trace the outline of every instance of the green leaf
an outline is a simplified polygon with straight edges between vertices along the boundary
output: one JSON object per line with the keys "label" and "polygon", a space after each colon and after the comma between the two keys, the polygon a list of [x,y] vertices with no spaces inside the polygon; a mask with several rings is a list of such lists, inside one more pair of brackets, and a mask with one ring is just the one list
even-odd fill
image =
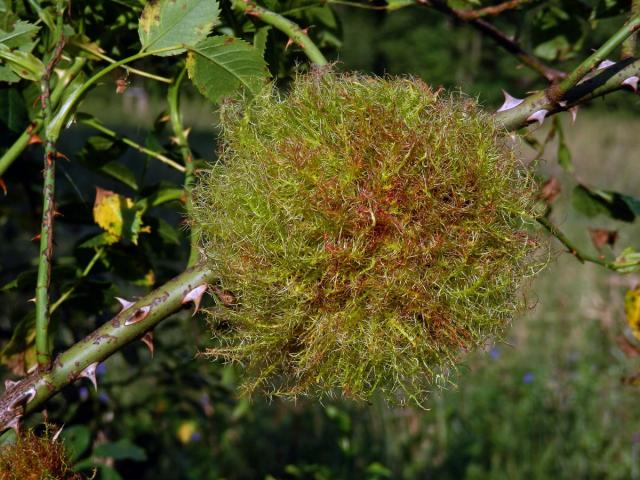
{"label": "green leaf", "polygon": [[410,6],[414,5],[416,3],[412,0],[387,0],[387,10],[390,11],[401,9]]}
{"label": "green leaf", "polygon": [[43,74],[45,68],[43,64],[39,59],[29,52],[17,50],[11,50],[4,45],[0,45],[0,59],[3,59],[15,74],[24,79],[35,81],[39,81]]}
{"label": "green leaf", "polygon": [[74,462],[80,459],[83,454],[87,451],[91,441],[91,433],[88,427],[81,425],[73,425],[73,426],[63,429],[61,436],[68,453],[70,462]]}
{"label": "green leaf", "polygon": [[138,207],[145,211],[150,208],[164,204],[173,201],[178,201],[182,200],[185,194],[183,189],[171,185],[162,184],[152,189],[150,194],[137,202]]}
{"label": "green leaf", "polygon": [[40,27],[24,21],[19,20],[14,23],[12,31],[7,31],[0,29],[0,44],[4,44],[11,49],[18,49],[22,51],[31,51],[34,46],[34,38],[40,28]]}
{"label": "green leaf", "polygon": [[147,457],[144,450],[127,439],[121,439],[120,441],[102,444],[96,447],[93,452],[93,455],[97,457],[104,457],[111,458],[115,460],[121,460],[128,459],[136,461],[144,461]]}
{"label": "green leaf", "polygon": [[166,243],[177,245],[181,244],[180,243],[180,235],[178,231],[171,225],[167,222],[161,218],[157,218],[158,224],[156,228],[157,233],[162,239]]}
{"label": "green leaf", "polygon": [[272,27],[268,25],[258,29],[254,35],[253,40],[253,46],[263,57],[266,50],[266,46],[268,38],[269,32]]}
{"label": "green leaf", "polygon": [[558,147],[558,151],[557,155],[558,157],[558,161],[561,167],[565,170],[571,172],[573,169],[571,151],[567,146],[565,142],[561,142]]}
{"label": "green leaf", "polygon": [[266,65],[259,51],[241,39],[229,36],[218,36],[209,38],[199,43],[190,50],[187,61],[187,65],[189,76],[199,91],[211,101],[217,103],[221,98],[232,94],[242,87],[253,95],[261,90],[268,76]]}
{"label": "green leaf", "polygon": [[606,215],[614,219],[628,222],[632,222],[640,212],[640,200],[634,197],[616,192],[595,189],[591,189],[583,185],[577,185],[574,189],[572,195],[572,203],[575,209],[586,216],[591,218],[601,214]]}
{"label": "green leaf", "polygon": [[82,165],[94,171],[111,177],[125,184],[134,190],[138,190],[137,180],[134,173],[127,167],[117,160],[127,149],[127,145],[116,139],[101,135],[89,137],[83,147],[78,153],[77,158]]}
{"label": "green leaf", "polygon": [[632,247],[626,247],[620,254],[616,259],[614,263],[618,272],[623,273],[628,273],[640,271],[640,252],[638,252]]}
{"label": "green leaf", "polygon": [[99,170],[101,172],[112,177],[113,178],[118,180],[124,184],[137,191],[138,187],[137,180],[134,173],[127,167],[118,161],[112,161],[102,166]]}
{"label": "green leaf", "polygon": [[28,115],[24,100],[18,90],[14,88],[0,88],[0,120],[11,132],[19,133],[23,131],[28,122]]}
{"label": "green leaf", "polygon": [[161,0],[147,3],[140,17],[138,31],[143,50],[153,50],[177,46],[182,47],[167,52],[159,53],[160,56],[174,55],[183,52],[187,46],[192,46],[207,37],[213,28],[218,23],[219,9],[218,2],[214,0]]}

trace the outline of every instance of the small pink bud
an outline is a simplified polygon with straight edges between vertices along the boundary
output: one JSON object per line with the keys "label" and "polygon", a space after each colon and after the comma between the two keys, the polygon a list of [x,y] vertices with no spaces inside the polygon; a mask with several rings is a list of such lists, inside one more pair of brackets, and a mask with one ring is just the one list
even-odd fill
{"label": "small pink bud", "polygon": [[509,94],[504,90],[502,90],[505,99],[503,104],[502,105],[497,111],[498,112],[506,111],[519,105],[525,100],[523,99],[515,98]]}

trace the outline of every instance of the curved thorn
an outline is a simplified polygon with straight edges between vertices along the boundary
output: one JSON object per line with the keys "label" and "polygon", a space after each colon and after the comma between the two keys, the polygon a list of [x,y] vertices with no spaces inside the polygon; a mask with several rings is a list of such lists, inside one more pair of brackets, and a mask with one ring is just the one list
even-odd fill
{"label": "curved thorn", "polygon": [[575,123],[579,107],[576,105],[568,109],[569,113],[570,112],[572,118],[572,122]]}
{"label": "curved thorn", "polygon": [[633,92],[637,92],[638,88],[638,83],[640,79],[639,77],[634,75],[634,76],[629,77],[623,81],[622,81],[621,85],[624,86],[630,87],[633,91]]}
{"label": "curved thorn", "polygon": [[11,389],[17,385],[20,382],[7,379],[4,381],[5,391],[7,391]]}
{"label": "curved thorn", "polygon": [[23,415],[21,414],[17,414],[11,421],[6,424],[6,428],[10,428],[15,430],[16,434],[20,434],[20,425],[21,419]]}
{"label": "curved thorn", "polygon": [[122,311],[126,310],[134,304],[134,302],[132,302],[120,297],[115,297],[115,299],[119,302],[122,307]]}
{"label": "curved thorn", "polygon": [[190,302],[194,303],[194,310],[193,315],[198,312],[202,298],[208,287],[208,284],[204,283],[204,284],[198,286],[193,289],[186,294],[183,298],[182,303],[183,305]]}
{"label": "curved thorn", "polygon": [[520,99],[512,96],[504,90],[502,90],[505,99],[503,105],[496,112],[502,112],[508,110],[517,106],[521,104],[525,99]]}
{"label": "curved thorn", "polygon": [[151,310],[150,304],[145,306],[141,307],[134,312],[135,313],[125,320],[124,325],[126,326],[131,325],[137,323],[141,321],[148,316]]}
{"label": "curved thorn", "polygon": [[541,109],[531,114],[526,120],[527,123],[532,123],[536,122],[542,125],[546,116],[548,112],[546,109]]}
{"label": "curved thorn", "polygon": [[615,64],[616,63],[608,59],[606,59],[601,62],[600,62],[596,68],[596,70],[606,69],[607,68]]}
{"label": "curved thorn", "polygon": [[55,443],[58,439],[63,430],[64,426],[64,423],[56,432],[52,437],[51,439],[51,443]]}
{"label": "curved thorn", "polygon": [[152,359],[154,355],[154,335],[153,331],[150,331],[146,333],[141,337],[141,340],[148,348],[150,352]]}
{"label": "curved thorn", "polygon": [[89,379],[92,383],[93,384],[96,391],[97,391],[96,369],[98,365],[98,362],[94,362],[86,367],[79,375],[79,377],[83,377]]}
{"label": "curved thorn", "polygon": [[22,397],[26,397],[26,401],[24,403],[26,404],[30,402],[35,397],[37,392],[35,387],[31,386],[25,393]]}

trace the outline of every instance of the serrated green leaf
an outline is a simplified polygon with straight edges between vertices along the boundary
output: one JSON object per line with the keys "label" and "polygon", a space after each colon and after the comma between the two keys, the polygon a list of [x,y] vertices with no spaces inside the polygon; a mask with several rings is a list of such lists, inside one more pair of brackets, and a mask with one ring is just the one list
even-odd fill
{"label": "serrated green leaf", "polygon": [[139,189],[136,177],[133,171],[118,161],[112,161],[100,167],[99,171],[121,182],[136,191]]}
{"label": "serrated green leaf", "polygon": [[640,200],[634,197],[616,192],[602,190],[589,188],[583,185],[579,185],[574,188],[572,195],[572,204],[576,210],[588,217],[594,217],[598,215],[603,214],[617,220],[628,222],[632,222],[640,212]]}
{"label": "serrated green leaf", "polygon": [[163,185],[162,184],[156,187],[153,187],[150,194],[136,203],[138,207],[144,210],[173,201],[179,201],[183,199],[184,195],[184,190],[175,186]]}
{"label": "serrated green leaf", "polygon": [[254,35],[253,40],[253,46],[263,57],[265,52],[269,33],[272,27],[268,25],[258,29]]}
{"label": "serrated green leaf", "polygon": [[45,66],[39,59],[29,52],[17,50],[11,50],[4,45],[0,45],[0,59],[4,60],[14,73],[20,77],[28,80],[39,81],[44,73]]}
{"label": "serrated green leaf", "polygon": [[187,65],[189,76],[199,91],[211,101],[216,103],[222,98],[236,92],[239,88],[243,88],[251,94],[255,94],[261,90],[268,76],[266,64],[259,51],[241,39],[229,36],[218,36],[209,38],[199,43],[190,50],[187,61]]}
{"label": "serrated green leaf", "polygon": [[24,100],[18,90],[14,88],[0,88],[0,122],[4,124],[10,131],[17,133],[22,132],[29,121],[27,109]]}
{"label": "serrated green leaf", "polygon": [[140,18],[138,31],[143,50],[154,50],[176,46],[181,48],[157,54],[161,56],[175,55],[186,50],[182,47],[192,46],[207,37],[213,28],[218,23],[219,9],[218,2],[214,0],[161,0],[154,2],[147,2]]}
{"label": "serrated green leaf", "polygon": [[620,254],[616,259],[614,263],[616,266],[616,270],[621,273],[627,273],[636,272],[640,270],[640,252],[638,252],[632,247],[626,247]]}
{"label": "serrated green leaf", "polygon": [[11,49],[18,49],[22,51],[32,51],[34,44],[34,38],[40,28],[37,26],[25,21],[19,20],[14,23],[12,31],[7,31],[0,29],[0,44],[4,44]]}
{"label": "serrated green leaf", "polygon": [[116,442],[105,443],[96,447],[93,452],[94,456],[112,458],[115,460],[121,460],[128,459],[136,461],[144,461],[147,457],[145,451],[140,447],[134,444],[129,439],[122,439]]}

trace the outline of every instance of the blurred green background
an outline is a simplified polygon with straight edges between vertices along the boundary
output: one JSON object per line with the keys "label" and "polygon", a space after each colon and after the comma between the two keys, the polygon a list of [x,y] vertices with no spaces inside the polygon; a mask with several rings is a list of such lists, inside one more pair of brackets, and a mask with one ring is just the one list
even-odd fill
{"label": "blurred green background", "polygon": [[[104,456],[99,478],[174,479],[509,479],[640,479],[640,411],[636,409],[640,391],[629,378],[640,372],[637,354],[618,346],[619,338],[625,335],[624,292],[638,283],[637,275],[620,276],[577,261],[554,243],[548,269],[531,281],[526,293],[532,307],[515,318],[504,339],[468,356],[446,391],[435,391],[420,407],[392,407],[378,400],[366,405],[337,399],[321,404],[312,399],[289,402],[261,398],[239,399],[236,394],[237,369],[198,358],[196,353],[207,345],[210,333],[202,319],[179,314],[156,328],[156,355],[152,361],[144,345],[132,345],[105,362],[99,370],[99,390],[95,393],[89,383],[75,383],[49,404],[50,418],[66,425],[64,436],[80,468]],[[343,42],[335,57],[339,69],[420,76],[430,84],[462,89],[493,110],[501,101],[501,88],[520,95],[540,84],[506,55],[496,55],[494,46],[471,30],[433,13],[411,10],[390,15],[342,8],[337,10]],[[579,115],[575,125],[563,121],[566,140],[572,152],[576,178],[603,188],[638,195],[639,172],[635,164],[640,141],[639,97],[621,94],[600,101]],[[144,143],[157,115],[164,109],[164,98],[149,85],[136,79],[123,97],[113,97],[111,85],[91,96],[82,111],[98,113],[109,126]],[[572,177],[557,166],[553,141],[542,154],[537,167],[542,180],[554,175],[565,188],[556,203],[553,218],[579,245],[591,250],[588,227],[619,229],[620,244],[634,245],[640,229],[605,219],[588,219],[568,214]],[[0,254],[3,269],[8,270],[37,256],[35,244],[30,242],[36,223],[16,216],[2,215]],[[216,117],[214,109],[194,95],[184,101],[185,123],[193,127],[190,139],[201,158],[215,159]],[[98,272],[76,301],[90,302],[93,296],[133,295],[144,290],[112,284]],[[0,313],[0,335],[7,340],[12,332],[11,319],[26,308],[21,297],[8,294],[4,313]],[[130,162],[148,182],[171,178],[172,173],[147,162],[134,162],[135,155],[129,151]],[[62,164],[61,196],[79,194],[82,188],[73,182],[82,167]],[[89,133],[75,128],[61,141],[61,151],[80,149]],[[175,251],[153,252],[169,271],[186,259],[177,257]],[[56,249],[62,257],[72,247],[65,242],[65,233],[79,235],[71,226],[61,226]],[[30,204],[29,192],[13,191],[5,202]],[[40,160],[35,155],[22,166],[23,175],[38,173]],[[157,215],[175,225],[181,218],[168,210]],[[537,156],[524,142],[521,148],[524,163]],[[78,338],[92,328],[86,324],[83,331],[66,330],[68,339]],[[93,320],[97,326],[116,310],[115,301],[112,312],[103,312]],[[110,450],[94,448],[103,439],[111,439]],[[537,139],[545,138],[547,127],[531,132]],[[91,198],[84,198],[84,208],[91,209]],[[102,179],[96,183],[108,189],[111,185]],[[120,261],[129,261],[125,250]]]}

